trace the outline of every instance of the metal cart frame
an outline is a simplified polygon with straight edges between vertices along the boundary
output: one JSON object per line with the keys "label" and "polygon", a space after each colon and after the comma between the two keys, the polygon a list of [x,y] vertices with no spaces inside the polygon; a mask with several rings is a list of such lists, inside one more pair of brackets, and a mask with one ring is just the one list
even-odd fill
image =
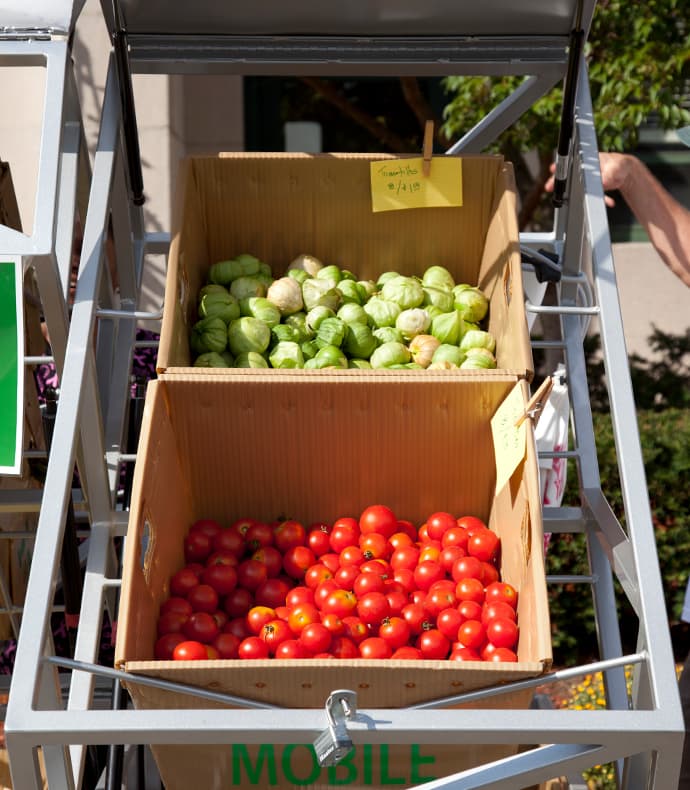
{"label": "metal cart frame", "polygon": [[[601,182],[586,66],[573,56],[573,29],[587,33],[596,4],[589,0],[572,9],[551,3],[560,13],[552,28],[501,35],[500,29],[460,36],[292,36],[288,34],[155,34],[126,27],[117,2],[103,7],[114,41],[89,187],[75,300],[68,316],[69,265],[83,141],[67,35],[22,36],[11,32],[0,39],[0,65],[45,64],[47,81],[36,232],[30,239],[0,226],[0,248],[34,263],[61,381],[60,394],[5,725],[14,785],[25,790],[42,787],[37,752],[41,747],[50,788],[81,788],[87,746],[97,744],[314,742],[328,724],[324,709],[264,709],[239,699],[242,710],[184,710],[184,730],[170,711],[118,709],[97,704],[96,680],[119,682],[125,675],[95,664],[104,613],[116,620],[118,568],[113,538],[127,536],[127,512],[115,506],[120,464],[134,460],[123,451],[129,400],[129,371],[137,321],[157,316],[137,310],[139,287],[147,254],[166,252],[169,236],[145,232],[130,73],[383,74],[391,75],[520,74],[527,77],[515,94],[493,110],[451,152],[479,152],[559,80],[570,78],[573,104],[566,150],[559,149],[558,175],[566,191],[552,233],[522,235],[523,246],[551,249],[560,256],[562,274],[556,307],[526,304],[527,311],[557,314],[562,336],[534,344],[564,351],[570,395],[574,449],[558,454],[575,463],[580,485],[580,507],[544,507],[545,530],[586,534],[591,575],[582,581],[591,585],[595,606],[601,662],[516,684],[519,688],[597,670],[604,672],[608,709],[597,711],[489,709],[455,712],[430,703],[405,709],[365,710],[367,724],[355,718],[347,724],[354,743],[487,743],[542,745],[508,758],[427,783],[427,788],[517,788],[615,760],[621,787],[668,789],[677,783],[684,732],[660,576],[646,486]],[[75,462],[79,468],[90,527],[82,604],[73,662],[55,657],[49,626]],[[623,530],[601,490],[583,352],[583,324],[591,314],[599,318],[626,517]],[[636,653],[622,654],[613,581],[615,575],[640,621]],[[112,232],[120,291],[114,291],[107,273],[107,239]],[[2,500],[4,511],[38,506],[11,496]],[[66,696],[61,691],[59,667],[72,669]],[[628,698],[624,666],[634,666],[634,690]],[[488,689],[452,698],[461,702],[493,695]],[[582,303],[582,283],[591,283],[592,303]]]}

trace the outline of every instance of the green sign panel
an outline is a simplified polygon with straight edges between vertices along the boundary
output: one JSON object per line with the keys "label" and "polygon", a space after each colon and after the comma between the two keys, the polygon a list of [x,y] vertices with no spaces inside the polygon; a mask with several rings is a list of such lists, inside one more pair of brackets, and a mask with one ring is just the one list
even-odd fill
{"label": "green sign panel", "polygon": [[23,366],[23,311],[22,266],[20,257],[9,260],[5,258],[0,263],[0,474],[19,474],[21,463],[23,415],[23,387],[24,383]]}

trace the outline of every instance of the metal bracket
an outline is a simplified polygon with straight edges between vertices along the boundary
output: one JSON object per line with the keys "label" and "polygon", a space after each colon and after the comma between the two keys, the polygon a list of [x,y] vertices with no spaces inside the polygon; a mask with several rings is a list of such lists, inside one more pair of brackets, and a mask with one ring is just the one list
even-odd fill
{"label": "metal bracket", "polygon": [[348,690],[336,690],[331,693],[326,701],[325,708],[329,723],[328,728],[319,735],[314,742],[314,746],[319,765],[323,767],[337,765],[354,747],[346,726],[347,719],[353,718],[356,712],[356,692]]}

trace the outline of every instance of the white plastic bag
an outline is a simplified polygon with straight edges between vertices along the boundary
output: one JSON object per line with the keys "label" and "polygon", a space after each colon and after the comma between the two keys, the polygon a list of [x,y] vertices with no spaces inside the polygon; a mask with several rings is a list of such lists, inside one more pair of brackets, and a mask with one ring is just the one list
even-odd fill
{"label": "white plastic bag", "polygon": [[553,387],[536,426],[535,433],[537,449],[540,454],[539,463],[539,471],[542,503],[546,506],[559,506],[562,502],[567,476],[567,459],[558,457],[554,458],[542,458],[541,452],[560,452],[568,449],[569,417],[570,410],[568,390],[565,378],[565,368],[561,363],[553,375]]}

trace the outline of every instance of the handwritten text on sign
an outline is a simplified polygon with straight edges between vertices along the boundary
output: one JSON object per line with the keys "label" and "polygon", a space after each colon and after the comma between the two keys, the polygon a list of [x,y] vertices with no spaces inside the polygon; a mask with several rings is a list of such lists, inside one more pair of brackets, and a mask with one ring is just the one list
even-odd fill
{"label": "handwritten text on sign", "polygon": [[370,163],[372,203],[372,211],[377,212],[415,208],[462,206],[462,163],[460,158],[441,156],[431,158],[429,176],[423,175],[423,158],[393,159]]}
{"label": "handwritten text on sign", "polygon": [[526,420],[516,427],[516,423],[524,415],[525,407],[522,386],[517,383],[495,413],[491,420],[491,427],[494,444],[497,476],[496,481],[496,492],[500,491],[510,478],[524,458],[526,450]]}

